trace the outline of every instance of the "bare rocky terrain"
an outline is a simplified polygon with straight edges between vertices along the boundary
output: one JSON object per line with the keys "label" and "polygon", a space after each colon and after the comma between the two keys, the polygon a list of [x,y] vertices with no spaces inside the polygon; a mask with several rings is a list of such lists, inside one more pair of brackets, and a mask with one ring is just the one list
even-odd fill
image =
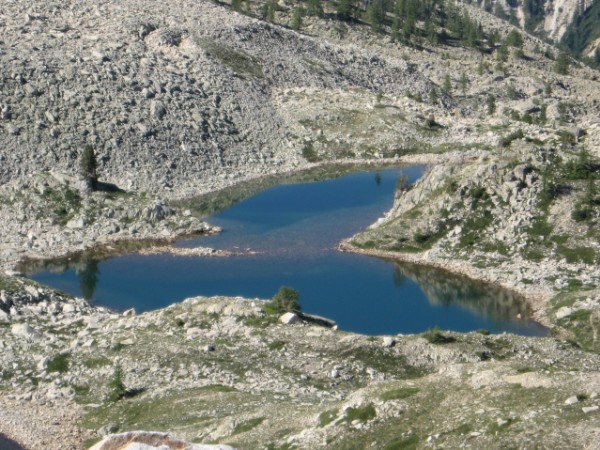
{"label": "bare rocky terrain", "polygon": [[[409,46],[371,31],[366,25],[306,16],[299,32],[288,28],[295,5],[282,3],[271,24],[252,16],[262,4],[249,2],[246,15],[230,11],[229,5],[206,2],[104,1],[4,2],[0,14],[0,268],[7,272],[0,276],[0,432],[30,449],[86,449],[106,435],[142,429],[170,432],[188,442],[226,444],[238,449],[475,448],[597,448],[599,444],[598,328],[600,319],[597,163],[600,151],[600,89],[597,72],[572,60],[567,74],[557,74],[546,43],[525,33],[522,54],[510,47],[505,61],[498,61],[499,46],[478,51],[458,44]],[[179,236],[217,232],[186,199],[261,178],[339,163],[432,163],[432,167],[415,186],[399,184],[393,209],[373,226],[342,244],[343,249],[385,256],[443,268],[502,285],[525,295],[538,320],[552,329],[545,339],[432,330],[424,334],[372,337],[356,335],[301,319],[287,325],[263,310],[262,299],[194,298],[152,313],[120,315],[26,280],[13,271],[21,262],[91,250],[107,254],[129,251],[158,252]],[[100,180],[122,190],[89,192],[79,174],[79,160],[86,144],[92,145],[98,156]],[[478,23],[505,38],[515,28],[474,6],[461,5]],[[427,280],[426,270],[410,270],[406,276]],[[441,296],[446,286],[426,285]]]}

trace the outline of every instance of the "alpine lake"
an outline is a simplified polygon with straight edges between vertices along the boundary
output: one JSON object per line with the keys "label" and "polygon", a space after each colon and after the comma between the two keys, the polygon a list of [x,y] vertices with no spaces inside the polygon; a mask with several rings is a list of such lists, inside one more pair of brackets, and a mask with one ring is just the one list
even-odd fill
{"label": "alpine lake", "polygon": [[539,336],[547,334],[547,329],[532,320],[526,303],[515,293],[497,286],[479,282],[441,270],[338,251],[338,243],[372,224],[392,206],[396,184],[401,177],[413,184],[423,173],[425,166],[411,166],[403,168],[385,168],[380,170],[351,168],[329,169],[318,174],[308,173],[246,184],[214,194],[186,201],[185,206],[223,230],[220,234],[178,241],[173,245],[181,247],[207,247],[246,253],[225,257],[127,254],[100,258],[96,255],[83,255],[31,265],[26,268],[27,275],[37,281],[118,311],[133,308],[140,312],[161,308],[189,297],[218,295],[270,299],[282,285],[298,290],[303,311],[332,319],[344,330],[371,335],[419,333],[435,327],[462,332],[481,330]]}

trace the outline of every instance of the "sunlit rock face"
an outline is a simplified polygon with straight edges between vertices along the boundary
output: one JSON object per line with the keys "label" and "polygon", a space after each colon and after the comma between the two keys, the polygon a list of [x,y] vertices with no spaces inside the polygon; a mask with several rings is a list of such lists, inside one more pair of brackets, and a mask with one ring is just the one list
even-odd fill
{"label": "sunlit rock face", "polygon": [[90,450],[237,450],[232,447],[227,445],[215,445],[193,444],[185,442],[165,433],[139,431],[120,434],[115,434],[107,436],[100,442],[93,446]]}

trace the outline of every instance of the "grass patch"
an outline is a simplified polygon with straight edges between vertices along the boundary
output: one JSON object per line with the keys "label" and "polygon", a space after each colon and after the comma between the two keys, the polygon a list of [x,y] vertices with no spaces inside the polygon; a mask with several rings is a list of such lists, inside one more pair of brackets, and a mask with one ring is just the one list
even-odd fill
{"label": "grass patch", "polygon": [[337,418],[338,412],[336,409],[331,409],[333,410],[329,410],[322,412],[319,416],[319,425],[320,427],[324,427],[329,424],[331,423]]}
{"label": "grass patch", "polygon": [[456,342],[456,338],[452,336],[446,335],[441,332],[441,330],[436,328],[429,330],[422,334],[422,335],[429,343],[438,345],[439,344],[446,344]]}
{"label": "grass patch", "polygon": [[257,316],[255,315],[246,317],[242,319],[244,324],[249,327],[256,328],[266,328],[276,323],[277,321],[277,317],[273,315],[267,315],[261,316]]}
{"label": "grass patch", "polygon": [[88,368],[91,369],[95,369],[97,368],[106,366],[111,364],[111,362],[108,358],[102,357],[95,357],[97,358],[91,357],[93,358],[88,358],[83,361],[83,365]]}
{"label": "grass patch", "polygon": [[50,359],[47,364],[47,372],[52,373],[58,373],[63,374],[69,371],[69,367],[70,353],[63,353],[55,356]]}
{"label": "grass patch", "polygon": [[143,429],[150,429],[158,431],[173,432],[178,429],[204,422],[213,418],[202,414],[206,409],[207,402],[205,398],[208,394],[200,389],[190,389],[166,393],[159,398],[142,397],[134,398],[127,398],[115,403],[110,402],[92,410],[84,417],[82,423],[86,428],[94,430],[112,422],[117,423],[122,430]]}
{"label": "grass patch", "polygon": [[260,425],[265,419],[264,417],[259,417],[257,418],[251,419],[240,423],[236,425],[231,435],[239,434],[247,432]]}
{"label": "grass patch", "polygon": [[199,391],[204,392],[226,393],[236,392],[238,391],[234,388],[229,386],[218,384],[214,384],[216,385],[209,385],[198,388]]}
{"label": "grass patch", "polygon": [[218,60],[237,74],[259,78],[263,78],[264,74],[262,69],[260,60],[238,49],[234,49],[224,44],[207,39],[199,39],[198,44],[212,57]]}
{"label": "grass patch", "polygon": [[385,392],[380,395],[380,399],[384,401],[397,400],[405,399],[412,396],[419,392],[419,389],[415,387],[404,387],[392,390]]}
{"label": "grass patch", "polygon": [[273,350],[279,350],[283,348],[286,344],[286,341],[276,340],[271,342],[268,345],[269,350],[275,351]]}
{"label": "grass patch", "polygon": [[417,435],[412,435],[407,438],[399,439],[393,441],[384,446],[382,450],[416,450],[418,447],[420,439]]}
{"label": "grass patch", "polygon": [[87,449],[92,447],[94,445],[101,441],[104,438],[100,437],[94,437],[84,440],[84,442],[82,444],[83,448]]}
{"label": "grass patch", "polygon": [[473,426],[470,424],[464,423],[466,424],[462,424],[456,428],[451,431],[451,434],[461,435],[465,435],[471,433],[473,430]]}
{"label": "grass patch", "polygon": [[80,210],[82,203],[82,199],[77,191],[69,188],[66,188],[58,190],[50,188],[47,188],[43,191],[42,196],[45,201],[44,210],[39,210],[37,216],[40,218],[50,216],[58,223],[64,225]]}
{"label": "grass patch", "polygon": [[340,356],[347,359],[355,358],[354,359],[361,362],[364,366],[372,368],[380,372],[391,374],[399,378],[408,379],[419,378],[427,373],[425,369],[411,365],[406,361],[405,357],[393,354],[378,346],[374,347],[370,346],[368,347],[351,348],[341,352]]}
{"label": "grass patch", "polygon": [[595,264],[597,256],[596,252],[593,248],[587,247],[579,247],[571,248],[559,245],[556,250],[557,254],[565,258],[568,263],[582,263],[590,265]]}
{"label": "grass patch", "polygon": [[344,417],[340,419],[337,423],[351,423],[355,421],[359,421],[361,423],[365,423],[375,418],[377,414],[373,405],[369,404],[362,407],[356,407],[358,408],[351,407],[346,410]]}
{"label": "grass patch", "polygon": [[302,154],[305,159],[309,162],[316,162],[320,160],[320,159],[315,149],[312,141],[306,141],[302,149]]}

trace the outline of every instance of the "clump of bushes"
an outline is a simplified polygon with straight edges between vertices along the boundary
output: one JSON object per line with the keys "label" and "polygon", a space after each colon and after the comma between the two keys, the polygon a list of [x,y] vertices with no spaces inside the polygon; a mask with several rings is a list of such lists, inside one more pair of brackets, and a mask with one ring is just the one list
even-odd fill
{"label": "clump of bushes", "polygon": [[384,401],[405,399],[419,392],[419,389],[415,387],[403,387],[385,392],[380,395],[380,399]]}
{"label": "clump of bushes", "polygon": [[444,344],[456,342],[456,338],[443,334],[439,328],[435,328],[427,331],[422,335],[429,343],[434,344]]}
{"label": "clump of bushes", "polygon": [[343,418],[338,421],[338,423],[351,423],[356,420],[362,423],[366,423],[373,419],[377,416],[375,408],[371,403],[362,407],[359,406],[355,407],[351,407],[347,409]]}
{"label": "clump of bushes", "polygon": [[523,131],[520,129],[508,135],[501,138],[499,144],[500,147],[505,148],[510,147],[513,141],[520,139],[523,139],[524,135]]}
{"label": "clump of bushes", "polygon": [[69,364],[70,354],[68,353],[62,353],[55,356],[48,361],[47,366],[47,372],[51,373],[56,372],[62,374],[68,372],[69,368]]}
{"label": "clump of bushes", "polygon": [[318,155],[315,149],[314,148],[312,141],[307,141],[304,145],[302,152],[303,157],[309,162],[317,162],[319,159]]}
{"label": "clump of bushes", "polygon": [[418,230],[413,234],[413,238],[416,243],[420,244],[424,244],[432,238],[431,233],[424,231]]}

